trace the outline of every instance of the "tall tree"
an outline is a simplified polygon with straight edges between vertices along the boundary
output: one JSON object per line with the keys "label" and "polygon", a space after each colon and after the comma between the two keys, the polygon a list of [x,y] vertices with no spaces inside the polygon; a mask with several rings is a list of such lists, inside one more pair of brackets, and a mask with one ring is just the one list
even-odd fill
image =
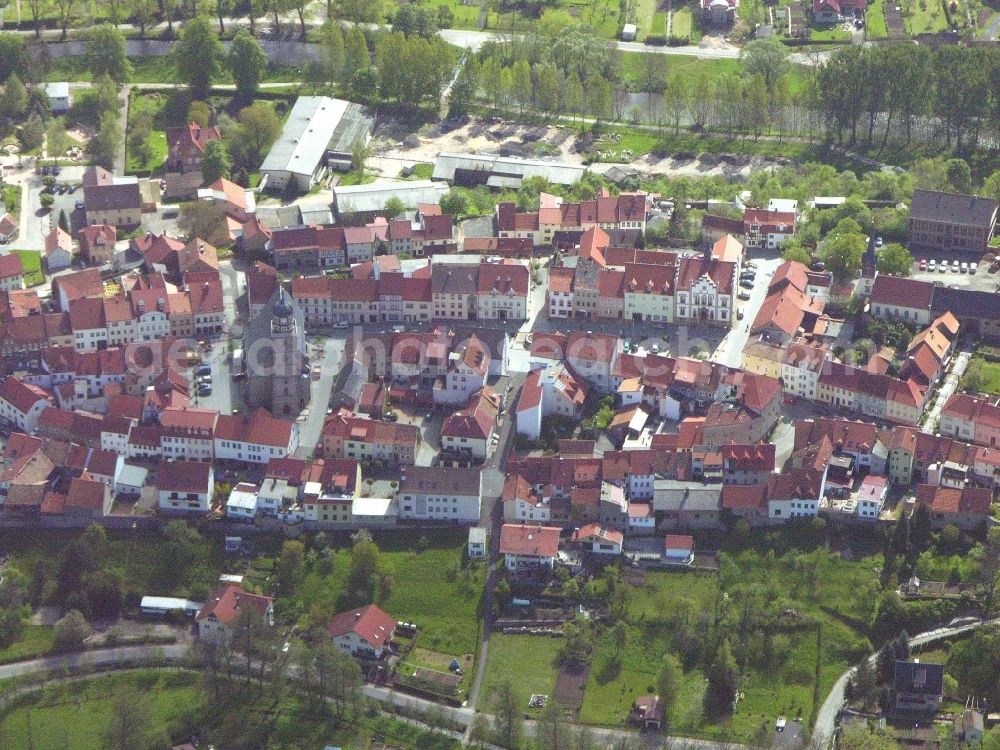
{"label": "tall tree", "polygon": [[570,750],[573,745],[573,736],[563,717],[561,707],[555,700],[549,700],[543,709],[538,722],[536,739],[543,750]]}
{"label": "tall tree", "polygon": [[230,147],[235,163],[244,168],[251,170],[257,168],[266,150],[270,148],[281,132],[281,123],[272,106],[261,100],[241,110],[238,117],[239,121],[236,138],[230,140]]}
{"label": "tall tree", "polygon": [[345,69],[345,44],[343,31],[338,22],[328,19],[320,29],[320,40],[322,80],[328,87],[332,88],[342,81]]}
{"label": "tall tree", "polygon": [[188,22],[184,27],[174,53],[175,62],[180,78],[191,87],[193,96],[197,99],[207,99],[213,77],[218,73],[220,60],[223,56],[223,49],[207,18],[199,17]]}
{"label": "tall tree", "polygon": [[668,721],[673,707],[676,702],[683,677],[682,667],[676,656],[668,652],[663,656],[656,680],[656,690],[664,709],[665,715]]}
{"label": "tall tree", "polygon": [[231,172],[231,161],[228,151],[222,141],[214,140],[206,144],[202,161],[202,173],[205,183],[212,183],[221,178],[229,179]]}
{"label": "tall tree", "polygon": [[126,54],[126,41],[123,33],[110,24],[99,24],[91,29],[91,35],[86,48],[86,58],[89,69],[94,76],[107,75],[119,85],[127,83],[132,75],[132,65]]}
{"label": "tall tree", "polygon": [[13,120],[21,118],[27,110],[28,102],[28,93],[18,74],[12,74],[7,80],[0,95],[0,116]]}
{"label": "tall tree", "polygon": [[362,30],[355,25],[346,32],[344,47],[345,47],[343,76],[345,80],[349,81],[353,80],[358,71],[370,69],[371,65],[371,59],[366,39]]}
{"label": "tall tree", "polygon": [[741,51],[741,59],[743,63],[744,73],[749,76],[759,75],[763,77],[767,91],[771,92],[788,68],[788,47],[774,36],[764,39],[754,40],[745,45]]}
{"label": "tall tree", "polygon": [[723,639],[711,664],[708,671],[708,686],[704,697],[706,709],[712,714],[727,714],[731,712],[738,685],[739,672],[727,639]]}
{"label": "tall tree", "polygon": [[56,6],[58,11],[61,31],[61,38],[65,39],[67,35],[69,23],[73,13],[76,0],[55,0]]}
{"label": "tall tree", "polygon": [[88,142],[87,151],[93,163],[106,169],[112,170],[123,138],[122,132],[116,112],[105,112],[100,119],[100,124],[97,135]]}
{"label": "tall tree", "polygon": [[263,79],[267,63],[267,56],[260,44],[247,30],[241,29],[235,36],[227,59],[229,68],[236,87],[237,95],[243,99],[250,100],[256,94]]}
{"label": "tall tree", "polygon": [[497,690],[495,722],[496,740],[501,746],[510,750],[516,750],[521,746],[523,739],[523,727],[522,710],[519,698],[511,682],[508,678],[502,682]]}
{"label": "tall tree", "polygon": [[448,105],[448,117],[463,117],[467,116],[474,102],[478,91],[480,78],[480,64],[476,55],[472,54],[466,56],[449,94]]}
{"label": "tall tree", "polygon": [[126,688],[116,691],[111,701],[111,716],[105,732],[105,744],[113,750],[157,750],[169,744],[168,739],[162,729],[156,731],[148,696],[133,688]]}

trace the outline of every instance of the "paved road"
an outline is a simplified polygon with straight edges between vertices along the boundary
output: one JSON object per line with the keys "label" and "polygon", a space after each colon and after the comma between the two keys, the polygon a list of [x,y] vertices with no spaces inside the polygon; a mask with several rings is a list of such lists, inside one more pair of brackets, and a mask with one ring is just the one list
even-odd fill
{"label": "paved road", "polygon": [[[841,675],[834,684],[817,715],[813,732],[814,748],[829,746],[835,733],[838,716],[844,703],[844,692],[847,684],[854,671],[854,667]],[[1000,623],[1000,618],[952,628],[943,627],[915,635],[908,640],[911,647],[927,645],[934,642],[970,632],[984,625],[994,625]],[[869,657],[869,662],[874,663],[877,658],[877,652]]]}
{"label": "paved road", "polygon": [[936,400],[921,430],[925,433],[932,434],[936,432],[943,407],[955,392],[967,366],[972,356],[972,351],[964,350],[956,353],[951,369],[938,391]]}
{"label": "paved road", "polygon": [[153,646],[147,645],[95,650],[72,654],[53,656],[3,665],[0,665],[0,680],[27,674],[48,671],[57,671],[72,667],[130,663],[152,659],[162,658],[172,660],[184,658],[189,652],[188,644],[171,644],[173,645]]}
{"label": "paved road", "polygon": [[738,302],[738,309],[742,309],[745,319],[736,321],[714,353],[712,361],[733,368],[742,368],[742,352],[749,338],[749,328],[756,316],[766,296],[768,286],[775,271],[782,261],[781,258],[755,258],[750,260],[757,266],[754,285],[750,291],[751,299],[745,302]]}
{"label": "paved road", "polygon": [[997,40],[1000,35],[1000,13],[999,13],[994,15],[994,16],[983,30],[980,37],[981,39],[989,41]]}

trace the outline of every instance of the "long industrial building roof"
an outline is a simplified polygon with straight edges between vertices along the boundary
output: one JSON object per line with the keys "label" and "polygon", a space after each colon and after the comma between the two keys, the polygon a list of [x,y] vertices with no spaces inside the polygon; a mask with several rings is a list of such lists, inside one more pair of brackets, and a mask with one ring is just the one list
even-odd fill
{"label": "long industrial building roof", "polygon": [[354,212],[380,212],[385,206],[386,201],[393,197],[399,198],[406,208],[414,208],[420,203],[437,204],[449,190],[447,183],[428,180],[401,180],[392,182],[379,182],[368,184],[333,188],[334,197],[338,212],[342,214]]}
{"label": "long industrial building roof", "polygon": [[492,176],[492,180],[482,181],[497,187],[516,187],[522,179],[538,176],[543,177],[552,183],[568,185],[578,182],[586,171],[586,167],[566,163],[487,154],[466,154],[451,152],[440,152],[436,160],[433,173],[433,179],[454,182],[456,171],[467,172],[481,172]]}
{"label": "long industrial building roof", "polygon": [[299,96],[295,103],[279,137],[270,150],[261,167],[261,171],[285,172],[312,175],[328,150],[349,151],[355,142],[363,138],[367,139],[374,121],[362,106],[348,101],[321,96]]}

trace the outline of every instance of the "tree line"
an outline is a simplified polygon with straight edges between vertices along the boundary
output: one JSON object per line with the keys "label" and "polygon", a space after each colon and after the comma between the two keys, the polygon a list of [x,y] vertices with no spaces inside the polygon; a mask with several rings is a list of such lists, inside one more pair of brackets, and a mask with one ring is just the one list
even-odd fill
{"label": "tree line", "polygon": [[848,46],[839,48],[818,68],[810,96],[814,108],[822,114],[827,134],[838,142],[862,140],[870,144],[887,142],[894,124],[900,126],[906,142],[911,142],[914,125],[919,118],[931,118],[936,136],[960,151],[976,148],[985,132],[995,134],[1000,115],[1000,49],[945,45],[933,51],[924,46],[907,43],[867,46]]}

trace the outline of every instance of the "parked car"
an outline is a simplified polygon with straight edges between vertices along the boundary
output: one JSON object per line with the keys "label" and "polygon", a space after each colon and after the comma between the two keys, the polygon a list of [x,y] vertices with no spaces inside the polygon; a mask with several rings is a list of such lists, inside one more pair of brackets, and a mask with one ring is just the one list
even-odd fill
{"label": "parked car", "polygon": [[919,268],[922,272],[923,271],[927,269],[928,264],[926,259],[921,259],[919,262]]}
{"label": "parked car", "polygon": [[334,325],[335,328],[340,329],[345,329],[349,328],[350,324],[349,320],[338,320]]}
{"label": "parked car", "polygon": [[52,174],[56,176],[60,175],[60,168],[57,164],[52,167]]}
{"label": "parked car", "polygon": [[737,319],[741,321],[744,317],[744,311],[740,308],[737,312]]}
{"label": "parked car", "polygon": [[207,364],[202,364],[197,368],[196,373],[197,376],[211,375],[211,369],[210,365],[206,363]]}
{"label": "parked car", "polygon": [[84,210],[85,206],[84,202],[81,200],[77,200],[75,203],[75,210]]}
{"label": "parked car", "polygon": [[938,272],[944,273],[948,271],[949,269],[948,265],[946,261],[942,261],[938,268]]}
{"label": "parked car", "polygon": [[881,236],[877,236],[875,240],[876,247],[882,247],[883,245],[883,239]]}
{"label": "parked car", "polygon": [[978,264],[975,262],[970,262],[969,267],[969,269],[970,273],[974,274],[977,272],[978,268]]}
{"label": "parked car", "polygon": [[745,301],[749,300],[751,295],[748,291],[740,291],[737,295],[738,299]]}
{"label": "parked car", "polygon": [[70,184],[68,187],[67,192],[70,194],[76,193],[77,187],[75,184]]}
{"label": "parked car", "polygon": [[967,262],[962,262],[960,266],[961,272],[964,273],[968,273],[969,269],[969,266]]}
{"label": "parked car", "polygon": [[212,386],[207,384],[202,384],[204,385],[199,386],[197,392],[199,396],[207,396],[212,394]]}
{"label": "parked car", "polygon": [[753,281],[748,279],[741,279],[739,285],[744,288],[749,289],[753,287]]}
{"label": "parked car", "polygon": [[936,270],[936,262],[934,259],[930,259],[928,263],[928,270],[932,272]]}
{"label": "parked car", "polygon": [[960,262],[957,260],[953,260],[952,265],[952,271],[957,273],[958,271],[959,273],[960,266]]}
{"label": "parked car", "polygon": [[653,343],[650,348],[650,352],[654,354],[658,354],[660,350],[659,344]]}

